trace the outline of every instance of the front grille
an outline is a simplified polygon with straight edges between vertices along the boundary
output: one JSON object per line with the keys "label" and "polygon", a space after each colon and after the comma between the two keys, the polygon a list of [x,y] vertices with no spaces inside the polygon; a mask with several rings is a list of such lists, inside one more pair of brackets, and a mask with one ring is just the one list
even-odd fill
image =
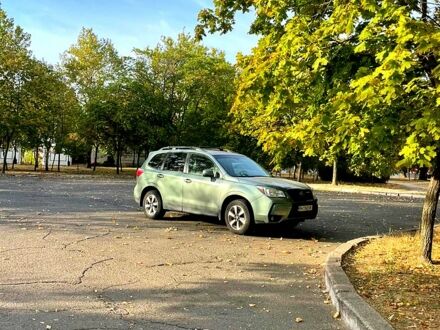
{"label": "front grille", "polygon": [[287,192],[290,198],[294,200],[292,201],[299,202],[312,201],[314,200],[313,195],[311,190],[299,189],[288,189]]}

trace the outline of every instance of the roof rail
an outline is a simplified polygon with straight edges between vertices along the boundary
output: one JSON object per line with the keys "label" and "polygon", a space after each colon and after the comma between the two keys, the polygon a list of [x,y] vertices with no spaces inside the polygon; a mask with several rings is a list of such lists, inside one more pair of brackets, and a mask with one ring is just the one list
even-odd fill
{"label": "roof rail", "polygon": [[196,150],[201,148],[190,146],[167,146],[160,149],[161,150],[178,150],[180,149],[189,150],[187,149],[192,150]]}
{"label": "roof rail", "polygon": [[199,147],[202,149],[209,150],[218,151],[222,151],[229,152],[231,151],[227,149],[222,147],[208,147],[202,146],[204,147]]}
{"label": "roof rail", "polygon": [[218,147],[206,147],[184,146],[165,146],[167,147],[163,147],[159,150],[214,150],[221,151],[230,152],[230,150],[224,148]]}

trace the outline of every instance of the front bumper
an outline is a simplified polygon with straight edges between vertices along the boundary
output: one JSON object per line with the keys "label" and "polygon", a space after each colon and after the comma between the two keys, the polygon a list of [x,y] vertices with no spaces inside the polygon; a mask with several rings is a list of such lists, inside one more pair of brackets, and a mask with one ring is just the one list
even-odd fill
{"label": "front bumper", "polygon": [[[307,201],[295,202],[290,199],[272,199],[264,196],[264,197],[258,199],[252,203],[252,208],[254,212],[254,218],[256,223],[276,223],[293,220],[299,221],[316,218],[318,211],[318,203],[317,199],[309,200]],[[299,206],[311,205],[311,210],[303,211],[299,210]]]}

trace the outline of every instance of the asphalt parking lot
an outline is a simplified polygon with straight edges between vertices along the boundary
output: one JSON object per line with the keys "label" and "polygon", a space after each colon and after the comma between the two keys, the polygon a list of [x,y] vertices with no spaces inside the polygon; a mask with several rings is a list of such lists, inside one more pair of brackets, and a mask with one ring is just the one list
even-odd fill
{"label": "asphalt parking lot", "polygon": [[157,221],[147,220],[132,199],[133,180],[78,177],[0,176],[0,329],[333,329],[344,328],[341,321],[332,317],[334,309],[327,298],[322,279],[322,265],[328,253],[340,243],[356,237],[416,227],[420,216],[422,200],[357,194],[331,193],[318,193],[320,209],[319,217],[290,230],[275,226],[261,226],[250,236],[233,235],[215,219],[188,215],[168,214],[165,219]]}

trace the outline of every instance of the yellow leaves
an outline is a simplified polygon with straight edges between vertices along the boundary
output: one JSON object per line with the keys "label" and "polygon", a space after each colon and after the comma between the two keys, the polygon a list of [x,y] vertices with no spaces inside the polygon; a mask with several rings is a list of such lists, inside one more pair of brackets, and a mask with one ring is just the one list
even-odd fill
{"label": "yellow leaves", "polygon": [[367,128],[361,127],[359,131],[359,134],[358,134],[360,138],[365,138],[365,136],[371,131]]}
{"label": "yellow leaves", "polygon": [[418,136],[417,132],[414,132],[408,137],[404,146],[399,153],[400,156],[403,156],[403,159],[397,163],[397,166],[402,166],[409,165],[418,164],[422,166],[431,166],[431,161],[436,155],[436,145],[431,145]]}
{"label": "yellow leaves", "polygon": [[373,12],[377,10],[378,6],[378,5],[377,1],[373,0],[361,0],[361,3],[362,9],[369,10],[367,11]]}
{"label": "yellow leaves", "polygon": [[358,46],[355,47],[354,51],[357,53],[361,53],[365,51],[366,49],[366,44],[365,42],[361,42]]}
{"label": "yellow leaves", "polygon": [[327,59],[322,57],[318,57],[314,62],[312,66],[313,70],[316,71],[321,67],[319,66],[324,66],[328,64],[328,60]]}
{"label": "yellow leaves", "polygon": [[388,51],[386,50],[382,50],[384,51],[377,52],[375,57],[378,62],[382,62],[387,54],[388,54]]}

